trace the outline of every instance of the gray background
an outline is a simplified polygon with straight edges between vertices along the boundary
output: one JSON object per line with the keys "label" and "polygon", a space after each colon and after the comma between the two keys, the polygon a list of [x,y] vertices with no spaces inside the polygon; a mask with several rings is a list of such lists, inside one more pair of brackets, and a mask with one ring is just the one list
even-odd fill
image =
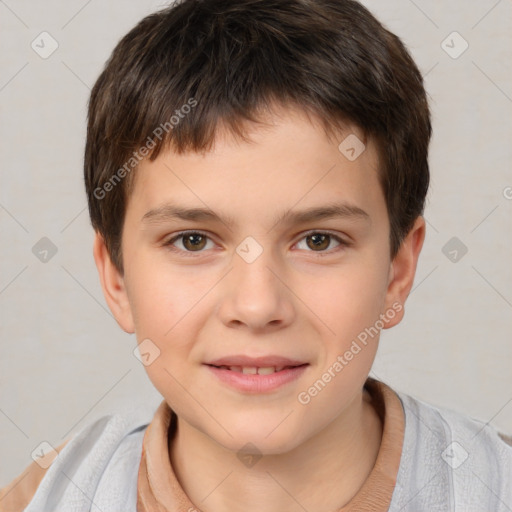
{"label": "gray background", "polygon": [[[161,399],[133,354],[136,338],[121,331],[105,305],[92,256],[93,233],[89,223],[82,181],[82,161],[88,93],[118,39],[143,16],[165,5],[154,1],[56,1],[0,0],[0,142],[1,146],[0,193],[1,264],[0,269],[0,488],[31,463],[31,452],[44,440],[55,446],[97,417],[137,404],[155,409]],[[396,388],[433,404],[452,408],[512,434],[512,265],[512,176],[511,171],[512,67],[512,0],[449,1],[375,0],[363,2],[389,27],[405,41],[425,76],[433,113],[434,135],[431,150],[432,183],[427,210],[428,232],[403,324],[384,332],[373,374]],[[41,262],[32,249],[45,236],[58,250]],[[32,40],[45,52],[52,48],[49,36],[38,36],[45,30],[59,43],[56,51],[45,60],[31,48]],[[470,45],[460,56],[464,44],[455,31]]]}

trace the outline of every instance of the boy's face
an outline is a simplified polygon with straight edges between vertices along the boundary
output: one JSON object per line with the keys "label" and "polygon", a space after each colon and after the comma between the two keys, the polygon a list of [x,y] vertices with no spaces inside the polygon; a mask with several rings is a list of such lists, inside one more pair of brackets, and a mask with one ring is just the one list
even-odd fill
{"label": "boy's face", "polygon": [[[257,129],[250,134],[253,143],[238,142],[220,131],[214,150],[204,155],[163,153],[154,161],[141,163],[127,208],[122,247],[125,274],[122,278],[101,255],[101,240],[97,237],[95,255],[102,280],[110,306],[122,328],[136,333],[139,344],[145,339],[152,360],[157,346],[160,353],[146,369],[150,379],[182,421],[235,452],[250,441],[263,453],[279,453],[293,449],[337,420],[348,417],[358,401],[377,349],[376,329],[397,324],[403,315],[402,304],[409,292],[424,233],[423,219],[418,219],[415,238],[411,233],[394,262],[390,261],[388,213],[377,175],[378,159],[372,140],[353,162],[337,146],[351,133],[362,139],[360,131],[348,128],[336,141],[329,141],[319,125],[312,125],[302,114],[288,109],[272,128]],[[225,382],[206,363],[232,355],[283,357],[307,364],[294,379],[268,391],[241,390]],[[278,220],[287,212],[294,213],[338,204],[342,215],[306,220]],[[187,220],[165,215],[170,205],[184,209],[208,209],[226,222],[204,217]],[[203,236],[177,238],[170,246],[170,240],[183,230],[200,231]]]}

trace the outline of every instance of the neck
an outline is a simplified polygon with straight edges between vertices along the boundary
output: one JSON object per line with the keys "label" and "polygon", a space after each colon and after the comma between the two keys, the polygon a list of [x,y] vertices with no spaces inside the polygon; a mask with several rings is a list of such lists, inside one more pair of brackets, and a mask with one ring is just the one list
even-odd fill
{"label": "neck", "polygon": [[276,512],[284,510],[295,512],[310,510],[326,512],[341,508],[350,501],[361,487],[374,466],[380,446],[382,431],[381,422],[365,391],[359,394],[339,416],[325,428],[291,451],[275,455],[264,455],[252,467],[245,467],[234,452],[225,448],[187,423],[179,419],[176,433],[170,444],[170,458],[176,477],[192,502],[204,512],[261,511]]}

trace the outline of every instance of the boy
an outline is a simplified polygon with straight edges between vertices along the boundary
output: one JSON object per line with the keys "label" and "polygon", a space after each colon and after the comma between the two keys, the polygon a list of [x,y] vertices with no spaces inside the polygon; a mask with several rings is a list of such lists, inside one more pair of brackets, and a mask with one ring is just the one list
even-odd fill
{"label": "boy", "polygon": [[427,153],[432,128],[421,75],[402,43],[357,2],[348,0],[186,0],[144,19],[119,42],[91,94],[85,160],[85,181],[92,224],[96,232],[94,255],[106,301],[123,331],[136,334],[147,374],[164,399],[149,423],[136,414],[102,417],[58,448],[59,455],[44,472],[34,464],[0,494],[0,510],[53,511],[318,511],[511,511],[512,449],[510,439],[484,424],[449,411],[431,407],[368,377],[377,349],[380,331],[400,323],[425,235],[423,211],[429,180]]}

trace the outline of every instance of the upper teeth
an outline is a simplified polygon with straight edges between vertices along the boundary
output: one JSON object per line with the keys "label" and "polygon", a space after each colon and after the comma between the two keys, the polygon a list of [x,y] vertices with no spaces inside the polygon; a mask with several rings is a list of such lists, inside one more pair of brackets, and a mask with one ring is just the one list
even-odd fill
{"label": "upper teeth", "polygon": [[240,372],[244,374],[253,374],[266,375],[281,371],[285,368],[284,366],[274,367],[252,367],[230,366],[220,366],[220,368],[224,368],[233,371]]}

